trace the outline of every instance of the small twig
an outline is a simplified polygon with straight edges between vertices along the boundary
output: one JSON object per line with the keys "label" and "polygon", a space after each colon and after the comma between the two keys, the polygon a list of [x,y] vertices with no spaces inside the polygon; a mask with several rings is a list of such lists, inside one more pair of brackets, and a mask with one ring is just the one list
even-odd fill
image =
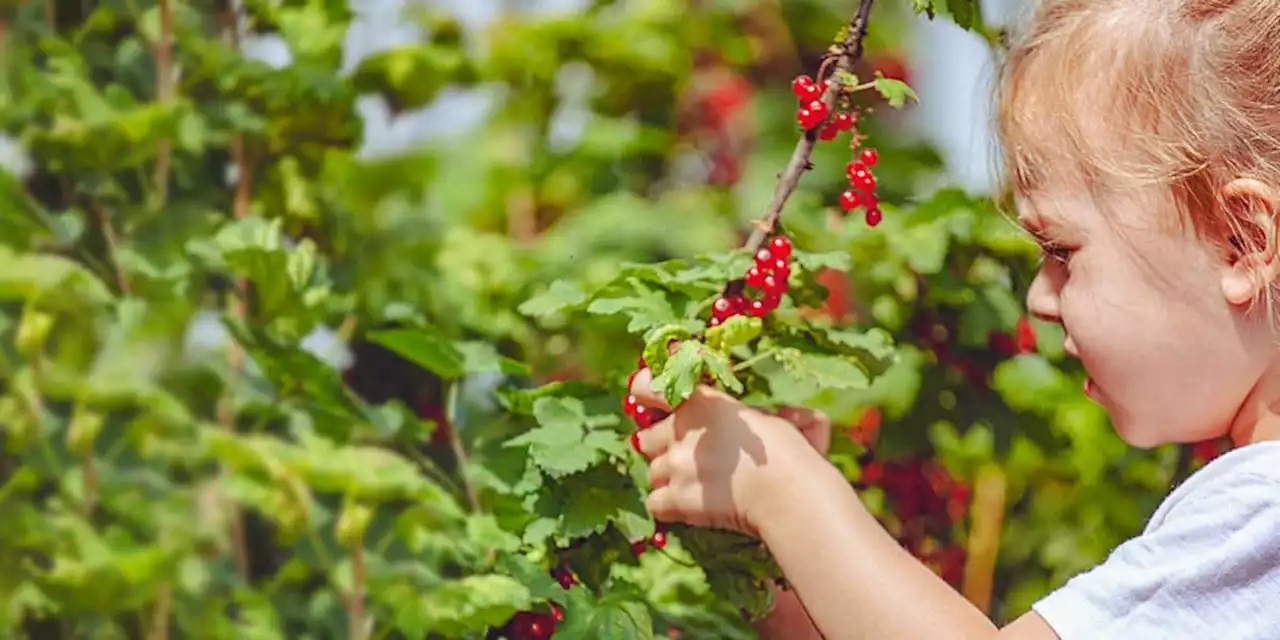
{"label": "small twig", "polygon": [[[780,175],[772,198],[766,209],[764,216],[758,221],[743,248],[754,254],[776,230],[785,204],[796,188],[802,175],[811,167],[810,159],[817,142],[817,134],[823,125],[819,125],[805,132],[797,143],[790,160]],[[837,70],[851,73],[863,53],[863,44],[873,0],[860,0],[858,13],[849,25],[848,33],[841,43],[832,47],[833,56],[824,61],[822,69],[826,70],[833,58]],[[822,100],[828,107],[829,114],[835,112],[837,94],[843,89],[834,81],[823,95]],[[743,287],[742,279],[729,282],[726,294]],[[824,78],[820,74],[818,82]]]}
{"label": "small twig", "polygon": [[82,490],[83,494],[82,509],[83,515],[87,518],[91,517],[96,503],[99,483],[97,470],[94,461],[92,447],[81,456]]}
{"label": "small twig", "polygon": [[447,390],[445,412],[446,425],[441,425],[437,428],[447,428],[450,444],[455,460],[456,468],[455,470],[471,511],[479,511],[480,503],[477,491],[467,477],[467,457],[456,426],[456,416],[459,392],[461,386],[459,381],[449,381]]}
{"label": "small twig", "polygon": [[[172,45],[173,37],[172,18],[169,0],[157,0],[160,19],[160,28],[159,39],[155,46],[156,82],[157,101],[163,106],[172,102],[174,90],[174,76],[172,58]],[[172,140],[165,139],[161,141],[158,148],[153,178],[156,190],[156,209],[163,208],[167,202],[169,173],[172,157]]]}
{"label": "small twig", "polygon": [[132,294],[124,271],[119,262],[118,255],[119,243],[117,237],[106,213],[98,203],[90,201],[89,207],[97,221],[107,250],[107,262],[114,273],[121,293],[127,297]]}

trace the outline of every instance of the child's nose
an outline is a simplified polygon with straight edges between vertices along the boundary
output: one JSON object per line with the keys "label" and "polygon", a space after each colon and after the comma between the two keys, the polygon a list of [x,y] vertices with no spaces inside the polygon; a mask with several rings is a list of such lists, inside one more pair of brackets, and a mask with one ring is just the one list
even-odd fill
{"label": "child's nose", "polygon": [[1030,314],[1038,319],[1048,322],[1059,323],[1061,311],[1060,307],[1059,286],[1048,270],[1043,268],[1038,271],[1028,290],[1027,297],[1027,307]]}

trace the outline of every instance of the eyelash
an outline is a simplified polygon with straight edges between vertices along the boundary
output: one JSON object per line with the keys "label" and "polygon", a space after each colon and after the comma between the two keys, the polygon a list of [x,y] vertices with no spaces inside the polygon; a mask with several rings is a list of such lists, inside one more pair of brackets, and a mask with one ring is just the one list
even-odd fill
{"label": "eyelash", "polygon": [[1073,252],[1073,250],[1058,245],[1050,244],[1041,244],[1042,256],[1042,264],[1045,258],[1051,258],[1064,265],[1069,265]]}

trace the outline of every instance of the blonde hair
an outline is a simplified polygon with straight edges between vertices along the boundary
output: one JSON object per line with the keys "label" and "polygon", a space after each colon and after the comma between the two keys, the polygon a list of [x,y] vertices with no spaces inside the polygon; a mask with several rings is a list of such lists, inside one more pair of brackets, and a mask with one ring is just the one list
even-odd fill
{"label": "blonde hair", "polygon": [[1247,243],[1261,250],[1262,230],[1219,200],[1222,187],[1235,178],[1247,177],[1280,187],[1280,0],[1042,0],[1019,37],[1011,43],[1004,63],[995,115],[1012,190],[1027,194],[1067,171],[1083,179],[1090,189],[1126,190],[1153,185],[1167,185],[1180,214],[1180,223],[1189,223],[1206,239]]}

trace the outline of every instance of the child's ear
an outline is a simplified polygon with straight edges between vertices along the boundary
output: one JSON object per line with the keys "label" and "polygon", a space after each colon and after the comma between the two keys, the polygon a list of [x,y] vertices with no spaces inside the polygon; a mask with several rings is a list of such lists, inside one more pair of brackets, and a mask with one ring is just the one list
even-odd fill
{"label": "child's ear", "polygon": [[1233,233],[1230,239],[1232,247],[1228,268],[1224,271],[1221,284],[1223,293],[1231,305],[1242,305],[1250,303],[1280,278],[1280,214],[1280,192],[1268,185],[1255,179],[1241,178],[1232,181],[1222,188],[1220,196],[1230,220]]}

